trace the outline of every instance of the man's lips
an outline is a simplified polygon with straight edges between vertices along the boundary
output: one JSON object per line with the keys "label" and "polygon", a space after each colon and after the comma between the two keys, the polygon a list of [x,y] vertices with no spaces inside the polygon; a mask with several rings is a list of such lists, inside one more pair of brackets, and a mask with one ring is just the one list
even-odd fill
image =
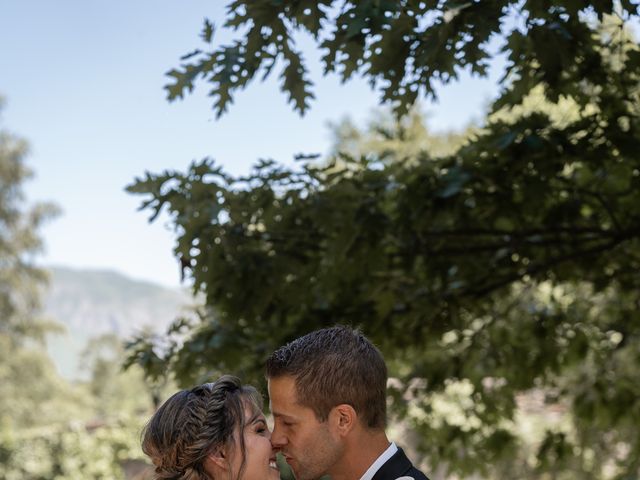
{"label": "man's lips", "polygon": [[295,462],[294,458],[290,456],[286,453],[281,450],[279,450],[278,453],[285,461],[289,466],[293,468],[292,463],[293,462]]}

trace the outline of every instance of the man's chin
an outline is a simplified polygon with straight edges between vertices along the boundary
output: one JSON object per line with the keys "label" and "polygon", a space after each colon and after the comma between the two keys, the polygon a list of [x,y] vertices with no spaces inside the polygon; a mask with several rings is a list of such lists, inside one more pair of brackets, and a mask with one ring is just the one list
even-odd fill
{"label": "man's chin", "polygon": [[[316,476],[302,475],[295,470],[295,469],[291,468],[292,473],[295,480],[318,480],[322,478],[324,477],[322,476]],[[328,476],[326,478],[322,480],[329,480]]]}
{"label": "man's chin", "polygon": [[291,469],[291,471],[295,480],[314,480],[307,476],[302,474],[295,466],[290,463],[288,463]]}

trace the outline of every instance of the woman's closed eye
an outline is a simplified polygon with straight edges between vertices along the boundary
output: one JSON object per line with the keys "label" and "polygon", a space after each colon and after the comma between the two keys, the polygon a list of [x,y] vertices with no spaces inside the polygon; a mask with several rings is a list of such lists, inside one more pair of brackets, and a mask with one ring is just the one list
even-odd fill
{"label": "woman's closed eye", "polygon": [[254,425],[254,431],[259,434],[263,435],[269,433],[269,430],[267,425],[265,421],[259,420],[261,421],[257,421]]}

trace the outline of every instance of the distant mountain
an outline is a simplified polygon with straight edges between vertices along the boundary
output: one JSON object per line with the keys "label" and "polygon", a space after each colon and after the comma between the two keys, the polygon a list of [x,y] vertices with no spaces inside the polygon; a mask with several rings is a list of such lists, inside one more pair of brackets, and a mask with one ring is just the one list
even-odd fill
{"label": "distant mountain", "polygon": [[80,355],[91,338],[108,333],[113,333],[124,339],[143,329],[151,329],[160,333],[182,312],[194,303],[188,292],[168,288],[149,282],[134,280],[114,271],[102,270],[80,270],[58,267],[48,269],[51,273],[49,289],[43,299],[44,315],[63,325],[67,333],[53,335],[48,339],[47,348],[60,372],[65,378],[72,379],[82,378],[83,371],[78,368]]}

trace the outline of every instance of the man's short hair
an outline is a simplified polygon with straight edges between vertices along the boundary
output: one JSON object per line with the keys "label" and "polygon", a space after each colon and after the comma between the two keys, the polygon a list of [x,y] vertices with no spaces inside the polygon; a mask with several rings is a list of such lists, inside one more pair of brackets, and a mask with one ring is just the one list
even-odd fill
{"label": "man's short hair", "polygon": [[325,421],[333,407],[340,404],[350,404],[362,420],[363,424],[370,428],[384,428],[386,424],[386,394],[387,370],[382,354],[360,331],[344,326],[335,326],[312,332],[292,341],[276,350],[268,359],[266,365],[266,378],[289,376],[294,377],[298,403],[313,409],[319,421]]}

